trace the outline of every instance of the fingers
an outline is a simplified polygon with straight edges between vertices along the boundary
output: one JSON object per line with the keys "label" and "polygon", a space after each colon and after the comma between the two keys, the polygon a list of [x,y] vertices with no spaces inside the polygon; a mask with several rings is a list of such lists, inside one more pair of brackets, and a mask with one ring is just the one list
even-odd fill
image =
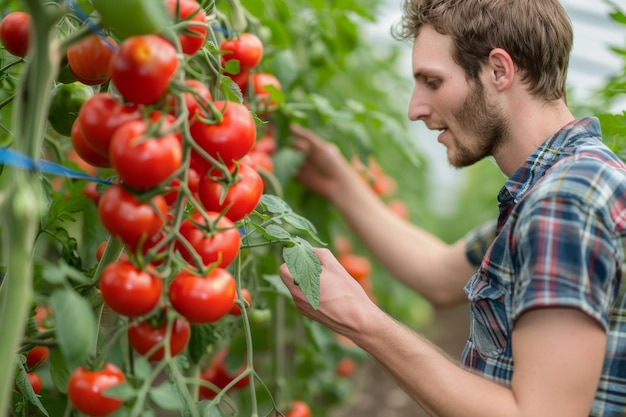
{"label": "fingers", "polygon": [[294,123],[289,126],[291,131],[296,137],[293,143],[294,148],[298,149],[306,153],[312,150],[313,147],[318,147],[325,142],[322,138],[312,131],[301,126]]}

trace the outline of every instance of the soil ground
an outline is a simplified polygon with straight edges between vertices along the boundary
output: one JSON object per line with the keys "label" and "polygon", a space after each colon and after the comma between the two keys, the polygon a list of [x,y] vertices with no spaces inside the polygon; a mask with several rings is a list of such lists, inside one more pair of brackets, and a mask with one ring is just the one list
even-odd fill
{"label": "soil ground", "polygon": [[[335,417],[425,417],[429,415],[405,393],[387,373],[381,365],[372,360],[359,376],[359,388],[344,408],[337,413]],[[420,333],[442,349],[455,360],[459,360],[468,335],[469,327],[469,311],[467,305],[452,308],[436,310],[432,323]]]}

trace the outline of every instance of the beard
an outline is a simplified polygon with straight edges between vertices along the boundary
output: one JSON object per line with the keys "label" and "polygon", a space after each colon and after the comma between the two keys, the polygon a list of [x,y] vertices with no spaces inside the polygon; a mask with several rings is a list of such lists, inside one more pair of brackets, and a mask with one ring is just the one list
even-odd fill
{"label": "beard", "polygon": [[470,166],[486,157],[493,155],[497,148],[507,141],[509,134],[509,126],[506,118],[495,103],[488,103],[484,93],[484,88],[481,82],[477,80],[463,103],[456,109],[452,113],[455,119],[455,124],[458,129],[463,131],[463,137],[475,138],[475,142],[462,141],[457,135],[453,135],[453,144],[448,151],[448,158],[451,165],[458,168]]}

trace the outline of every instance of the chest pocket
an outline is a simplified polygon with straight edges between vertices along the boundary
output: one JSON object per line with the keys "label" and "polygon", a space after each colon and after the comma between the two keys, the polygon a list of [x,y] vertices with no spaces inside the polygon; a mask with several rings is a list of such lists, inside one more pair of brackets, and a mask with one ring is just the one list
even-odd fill
{"label": "chest pocket", "polygon": [[506,310],[504,292],[498,285],[487,278],[479,271],[467,284],[465,290],[470,302],[471,321],[470,326],[470,336],[469,340],[483,357],[499,357],[507,347],[509,336],[509,328]]}

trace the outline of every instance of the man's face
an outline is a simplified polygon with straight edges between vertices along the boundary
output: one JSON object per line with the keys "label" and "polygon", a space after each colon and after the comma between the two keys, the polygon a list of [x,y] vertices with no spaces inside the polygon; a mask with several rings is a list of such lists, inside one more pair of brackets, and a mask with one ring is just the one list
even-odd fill
{"label": "man's face", "polygon": [[421,30],[413,45],[413,69],[415,84],[409,107],[409,119],[414,120],[422,120],[430,130],[442,130],[437,140],[447,148],[449,163],[456,167],[468,166],[492,154],[508,138],[508,125],[505,117],[496,103],[490,100],[481,81],[468,81],[465,72],[451,57],[452,41],[450,37],[440,34],[429,26],[425,26]]}

